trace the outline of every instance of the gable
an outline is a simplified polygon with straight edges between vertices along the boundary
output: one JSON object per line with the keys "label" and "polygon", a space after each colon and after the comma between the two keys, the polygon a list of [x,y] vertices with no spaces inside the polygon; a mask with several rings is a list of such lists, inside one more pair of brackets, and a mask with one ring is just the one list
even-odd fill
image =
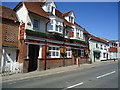
{"label": "gable", "polygon": [[75,17],[75,16],[72,10],[68,15],[69,16],[76,18]]}

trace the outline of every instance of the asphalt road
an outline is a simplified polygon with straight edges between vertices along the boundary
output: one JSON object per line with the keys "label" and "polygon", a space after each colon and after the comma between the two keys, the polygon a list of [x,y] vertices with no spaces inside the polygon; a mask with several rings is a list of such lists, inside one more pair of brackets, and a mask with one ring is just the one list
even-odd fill
{"label": "asphalt road", "polygon": [[51,75],[43,76],[32,78],[16,81],[7,82],[3,83],[2,88],[63,88],[61,89],[66,90],[70,88],[118,88],[118,63],[116,62],[112,62],[114,63],[105,64],[107,65],[102,65],[95,67],[87,68],[83,69],[79,69],[72,71],[60,73],[55,74]]}

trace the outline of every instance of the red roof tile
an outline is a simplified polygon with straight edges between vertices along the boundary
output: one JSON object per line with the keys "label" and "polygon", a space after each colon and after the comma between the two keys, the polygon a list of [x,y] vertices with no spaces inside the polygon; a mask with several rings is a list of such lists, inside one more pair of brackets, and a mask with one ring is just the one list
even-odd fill
{"label": "red roof tile", "polygon": [[48,16],[52,15],[48,13],[43,10],[41,6],[45,3],[41,2],[23,2],[25,5],[28,11],[36,14],[44,17],[48,19],[50,18]]}
{"label": "red roof tile", "polygon": [[83,29],[85,29],[83,27],[79,25],[75,22],[74,25],[75,25]]}
{"label": "red roof tile", "polygon": [[102,39],[98,37],[96,37],[90,34],[89,37],[92,37],[90,38],[97,41],[107,44],[109,43],[107,41]]}
{"label": "red roof tile", "polygon": [[0,5],[0,7],[2,10],[2,12],[0,12],[0,17],[4,18],[15,21],[18,21],[16,14],[12,9],[7,7],[3,6]]}
{"label": "red roof tile", "polygon": [[68,16],[68,14],[72,12],[72,10],[69,11],[63,14],[63,17]]}

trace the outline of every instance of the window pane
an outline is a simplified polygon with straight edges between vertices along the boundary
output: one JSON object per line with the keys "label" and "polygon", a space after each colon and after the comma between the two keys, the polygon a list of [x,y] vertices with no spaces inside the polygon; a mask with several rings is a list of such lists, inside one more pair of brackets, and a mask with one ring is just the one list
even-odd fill
{"label": "window pane", "polygon": [[38,20],[34,20],[33,28],[34,26],[34,28],[38,28],[39,27],[39,23]]}
{"label": "window pane", "polygon": [[55,56],[55,52],[51,52],[54,54],[51,56]]}
{"label": "window pane", "polygon": [[55,50],[55,47],[53,47],[53,50]]}
{"label": "window pane", "polygon": [[56,52],[56,56],[59,56],[59,52]]}

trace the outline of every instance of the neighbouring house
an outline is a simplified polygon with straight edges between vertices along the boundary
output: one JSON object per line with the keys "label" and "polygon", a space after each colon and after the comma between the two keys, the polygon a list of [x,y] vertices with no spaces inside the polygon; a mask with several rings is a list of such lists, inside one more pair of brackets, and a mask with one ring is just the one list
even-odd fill
{"label": "neighbouring house", "polygon": [[109,59],[118,59],[119,57],[120,44],[119,41],[115,40],[109,40],[109,50],[108,48],[109,55]]}
{"label": "neighbouring house", "polygon": [[19,69],[18,65],[19,67],[19,63],[17,63],[17,58],[19,57],[17,57],[19,49],[18,48],[18,40],[19,24],[20,24],[16,16],[16,13],[11,9],[7,7],[3,6],[0,5],[0,8],[2,8],[2,10],[0,14],[0,20],[1,18],[0,26],[2,26],[1,32],[2,32],[0,36],[2,40],[0,40],[1,46],[0,45],[1,49],[1,53],[2,53],[0,68],[1,68],[1,72],[15,72]]}
{"label": "neighbouring house", "polygon": [[107,40],[102,39],[102,38],[91,35],[89,37],[89,43],[90,53],[90,57],[92,60],[92,62],[104,60],[107,60],[108,58],[108,50],[109,44]]}
{"label": "neighbouring house", "polygon": [[53,1],[49,2],[45,1],[47,2],[20,2],[14,9],[18,17],[18,19],[20,23],[20,28],[19,47],[20,49],[18,57],[18,61],[21,63],[23,63],[23,72],[28,72],[38,70],[44,70],[52,68],[70,65],[78,64],[82,63],[86,63],[88,59],[88,47],[89,47],[88,43],[87,32],[84,36],[84,28],[83,28],[75,22],[75,18],[76,18],[73,11],[72,10],[68,12],[64,13],[63,13],[56,9],[56,6],[54,2]]}

